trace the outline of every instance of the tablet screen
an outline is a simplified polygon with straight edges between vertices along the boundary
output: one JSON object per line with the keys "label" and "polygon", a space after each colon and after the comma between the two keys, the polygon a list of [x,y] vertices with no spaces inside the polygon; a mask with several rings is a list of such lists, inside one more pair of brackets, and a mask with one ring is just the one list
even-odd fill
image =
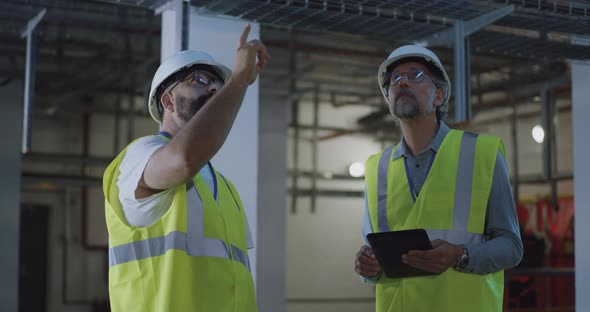
{"label": "tablet screen", "polygon": [[418,269],[403,263],[400,257],[411,250],[427,250],[432,249],[429,238],[425,230],[421,229],[416,229],[412,230],[394,231],[389,232],[371,233],[366,236],[377,259],[381,266],[383,271],[387,277],[394,278],[430,275],[436,275],[436,274]]}

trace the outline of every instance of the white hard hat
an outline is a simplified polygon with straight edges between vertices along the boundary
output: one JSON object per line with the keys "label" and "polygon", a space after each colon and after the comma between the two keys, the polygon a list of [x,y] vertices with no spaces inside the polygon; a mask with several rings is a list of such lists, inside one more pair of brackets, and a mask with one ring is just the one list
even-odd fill
{"label": "white hard hat", "polygon": [[160,85],[168,78],[174,74],[184,69],[197,64],[209,65],[215,69],[216,71],[224,81],[228,80],[232,73],[230,69],[224,65],[215,61],[210,55],[204,52],[188,50],[180,52],[169,57],[164,60],[157,70],[152,81],[149,97],[148,108],[150,115],[156,122],[161,123],[161,117],[158,108],[159,99],[156,98],[156,93]]}
{"label": "white hard hat", "polygon": [[450,97],[451,84],[448,76],[438,57],[430,50],[417,45],[405,45],[394,50],[384,62],[380,66],[378,72],[378,84],[387,103],[387,87],[383,86],[387,77],[387,68],[394,63],[398,65],[403,63],[403,59],[410,58],[415,58],[422,59],[426,61],[425,65],[427,65],[431,71],[432,66],[439,71],[439,73],[447,84],[447,89],[445,98],[440,108],[445,111],[448,110],[448,101]]}

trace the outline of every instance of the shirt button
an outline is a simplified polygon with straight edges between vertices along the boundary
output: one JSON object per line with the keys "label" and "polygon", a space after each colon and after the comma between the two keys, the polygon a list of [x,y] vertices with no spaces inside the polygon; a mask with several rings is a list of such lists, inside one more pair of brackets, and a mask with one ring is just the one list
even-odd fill
{"label": "shirt button", "polygon": [[418,164],[416,164],[416,168],[419,168],[421,166]]}

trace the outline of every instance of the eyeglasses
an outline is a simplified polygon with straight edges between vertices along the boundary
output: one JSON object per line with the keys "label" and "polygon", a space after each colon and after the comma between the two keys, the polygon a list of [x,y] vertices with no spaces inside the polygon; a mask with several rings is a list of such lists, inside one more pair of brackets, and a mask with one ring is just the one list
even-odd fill
{"label": "eyeglasses", "polygon": [[412,69],[411,71],[405,72],[394,71],[389,74],[390,78],[389,83],[389,85],[394,86],[398,85],[400,82],[403,76],[406,75],[406,78],[408,82],[414,83],[416,84],[422,82],[427,76],[429,77],[423,70],[417,69]]}
{"label": "eyeglasses", "polygon": [[[179,84],[191,78],[191,82],[193,81],[202,86],[208,86],[216,82],[222,85],[224,84],[224,80],[219,78],[214,77],[210,74],[199,70],[194,70],[188,75],[183,78],[178,80],[170,85],[164,89],[160,95],[166,93],[170,92]],[[161,118],[163,114],[163,110],[162,103],[158,100],[159,105],[158,106],[158,110]]]}
{"label": "eyeglasses", "polygon": [[191,82],[195,82],[202,86],[208,86],[216,82],[222,85],[224,84],[224,80],[219,78],[214,77],[207,73],[199,70],[195,70],[188,75],[172,84],[163,92],[170,92],[179,84],[191,78]]}

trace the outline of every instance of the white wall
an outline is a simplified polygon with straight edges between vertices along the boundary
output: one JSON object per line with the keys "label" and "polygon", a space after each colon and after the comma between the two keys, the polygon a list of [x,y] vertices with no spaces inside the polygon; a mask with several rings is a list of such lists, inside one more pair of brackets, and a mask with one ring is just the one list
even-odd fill
{"label": "white wall", "polygon": [[372,296],[371,288],[362,285],[354,270],[354,256],[362,244],[360,232],[360,226],[363,214],[364,202],[363,198],[334,198],[318,197],[317,202],[317,209],[315,213],[311,214],[309,197],[299,197],[297,213],[288,216],[288,226],[287,239],[288,249],[287,253],[288,265],[288,293],[289,299],[338,299],[363,298]]}
{"label": "white wall", "polygon": [[[258,234],[257,203],[257,195],[258,157],[258,80],[249,86],[234,124],[223,146],[211,161],[216,168],[230,179],[240,194],[254,241],[257,241]],[[238,41],[246,22],[227,19],[222,19],[198,15],[198,8],[191,8],[189,43],[189,49],[204,51],[212,55],[214,59],[232,69]],[[251,270],[256,283],[256,249],[249,250]],[[257,24],[252,23],[249,40],[260,37],[260,29]]]}
{"label": "white wall", "polygon": [[[258,238],[256,242],[257,246],[257,299],[260,312],[286,312],[286,307],[286,232],[286,213],[285,204],[287,177],[286,151],[287,141],[288,109],[287,100],[268,94],[277,89],[275,84],[264,78],[268,71],[264,71],[260,79],[259,135],[258,210],[257,221],[259,225],[257,230]],[[268,67],[269,71],[278,66],[277,63],[271,62]],[[269,54],[274,55],[272,47]]]}
{"label": "white wall", "polygon": [[587,159],[590,152],[590,140],[587,138],[590,131],[588,124],[588,118],[590,115],[590,107],[589,103],[590,95],[590,91],[588,87],[590,84],[590,63],[572,62],[572,84],[573,120],[574,130],[573,134],[574,148],[575,190],[575,205],[576,209],[575,228],[575,263],[576,275],[575,279],[576,283],[576,311],[586,311],[590,310],[590,299],[588,295],[590,292],[590,269],[588,265],[590,262],[590,247],[585,239],[590,237],[590,227],[587,226],[590,219],[590,209],[588,209],[590,202],[590,194],[588,190],[590,186],[590,166]]}
{"label": "white wall", "polygon": [[[295,215],[291,213],[291,195],[286,199],[287,213],[287,307],[289,312],[308,311],[374,311],[374,288],[361,282],[354,270],[355,254],[363,243],[360,232],[361,224],[364,211],[364,199],[360,197],[335,197],[317,196],[316,213],[311,213],[311,196],[298,196]],[[346,135],[318,142],[318,171],[347,174],[349,165],[356,161],[364,162],[369,156],[380,151],[382,144],[365,135]],[[355,106],[336,108],[327,102],[321,102],[319,109],[319,125],[326,126],[348,128],[356,128],[356,118],[370,112],[372,108]],[[300,130],[298,170],[312,171],[312,144],[308,141],[312,136],[312,130]],[[363,191],[364,180],[319,180],[317,185],[319,189]],[[313,104],[303,100],[300,104],[299,123],[311,125],[313,121]],[[290,143],[287,155],[289,167],[293,168],[294,131],[290,129],[289,136]],[[311,179],[300,177],[297,186],[302,189],[311,189]],[[329,135],[333,131],[320,131],[319,136]],[[291,179],[288,186],[292,187]]]}

